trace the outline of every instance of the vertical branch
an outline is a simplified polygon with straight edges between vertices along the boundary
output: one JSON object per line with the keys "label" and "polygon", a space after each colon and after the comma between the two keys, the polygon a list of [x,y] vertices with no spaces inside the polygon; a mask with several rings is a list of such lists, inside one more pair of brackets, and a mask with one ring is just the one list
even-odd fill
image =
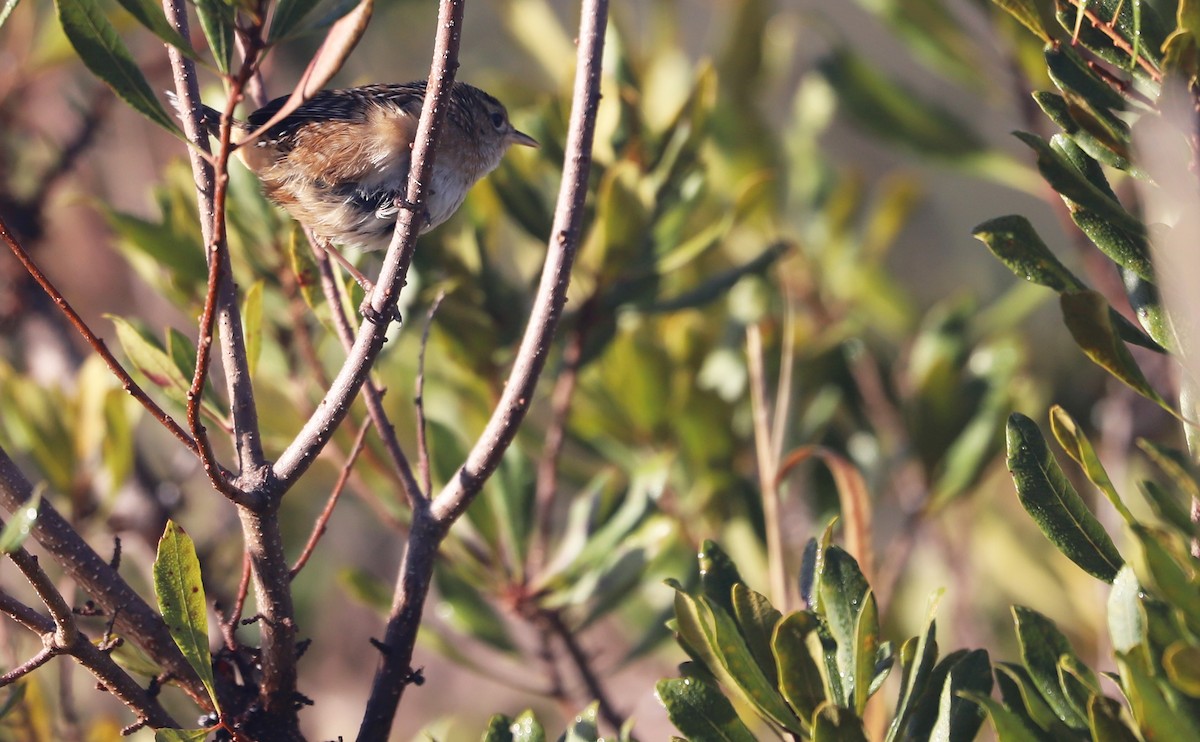
{"label": "vertical branch", "polygon": [[[210,151],[206,132],[201,119],[201,105],[194,63],[169,44],[167,48],[185,135],[193,146],[188,148],[198,200],[201,231],[211,261],[210,290],[215,293],[205,305],[215,307],[215,323],[222,345],[222,358],[234,429],[234,443],[239,459],[238,476],[258,479],[264,476],[266,464],[262,448],[256,405],[250,379],[245,345],[230,262],[224,242],[223,213],[225,167],[230,153],[229,134],[229,114],[240,93],[232,90],[230,108],[222,118],[221,150],[219,154],[220,178],[207,157]],[[184,38],[188,38],[188,21],[183,0],[162,0],[166,19]],[[202,329],[198,354],[197,379],[202,382],[199,357],[206,353],[212,335]],[[223,493],[232,495],[218,471],[210,470],[209,476]],[[206,470],[214,465],[210,451],[204,455]],[[249,55],[246,68],[252,67],[253,55]],[[242,85],[250,74],[243,69]]]}
{"label": "vertical branch", "polygon": [[755,443],[761,493],[762,498],[771,602],[784,611],[789,604],[782,534],[780,493],[778,483],[779,460],[774,453],[778,448],[772,438],[767,399],[761,332],[757,324],[750,324],[746,330],[747,351]]}
{"label": "vertical branch", "polygon": [[[565,302],[570,275],[580,240],[596,115],[599,103],[600,66],[607,20],[608,0],[583,0],[576,74],[561,185],[547,257],[531,313],[513,368],[496,409],[468,458],[429,507],[415,510],[383,642],[379,646],[381,657],[357,740],[364,742],[386,739],[405,687],[413,680],[411,660],[439,544],[451,525],[463,513],[496,467],[528,410]],[[454,0],[443,0],[431,84],[456,54],[457,39],[452,36],[461,24],[461,6]],[[382,279],[373,299],[380,299]],[[406,210],[401,219],[412,218]],[[418,135],[417,148],[424,143]]]}

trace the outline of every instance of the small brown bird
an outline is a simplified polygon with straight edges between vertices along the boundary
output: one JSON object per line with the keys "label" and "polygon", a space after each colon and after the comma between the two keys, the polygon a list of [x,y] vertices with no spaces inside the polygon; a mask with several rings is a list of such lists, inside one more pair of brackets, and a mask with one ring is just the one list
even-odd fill
{"label": "small brown bird", "polygon": [[[425,80],[401,84],[385,84],[319,92],[252,143],[237,150],[238,156],[262,182],[266,195],[325,242],[371,250],[387,248],[407,187],[411,153],[426,88]],[[450,90],[445,120],[425,196],[423,233],[445,222],[461,205],[470,187],[497,167],[510,145],[539,146],[535,139],[513,128],[504,105],[483,90],[457,81]],[[274,100],[236,124],[234,143],[268,121],[286,103],[286,96]],[[212,132],[219,123],[220,113],[206,108],[205,123]],[[345,265],[349,266],[336,250],[329,251]],[[361,284],[366,279],[353,270]]]}

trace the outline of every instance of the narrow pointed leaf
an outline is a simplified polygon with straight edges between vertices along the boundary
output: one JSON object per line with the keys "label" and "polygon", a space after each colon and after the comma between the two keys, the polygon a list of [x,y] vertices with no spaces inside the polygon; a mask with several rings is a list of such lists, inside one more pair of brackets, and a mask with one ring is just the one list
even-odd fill
{"label": "narrow pointed leaf", "polygon": [[177,135],[181,132],[155,95],[129,51],[105,15],[98,0],[54,0],[59,20],[66,36],[87,68],[108,85],[124,100],[137,111],[158,125]]}
{"label": "narrow pointed leaf", "polygon": [[1018,713],[1026,719],[1031,728],[1049,732],[1057,736],[1070,736],[1070,731],[1058,718],[1037,689],[1028,671],[1022,666],[1012,663],[998,662],[995,667],[998,684],[1005,707]]}
{"label": "narrow pointed leaf", "polygon": [[772,606],[766,597],[746,587],[740,583],[735,583],[732,590],[732,602],[735,619],[753,655],[767,677],[774,677],[776,673],[776,665],[771,650],[771,640],[776,625],[782,618],[782,614]]}
{"label": "narrow pointed leaf", "polygon": [[1100,294],[1090,291],[1061,293],[1060,300],[1064,321],[1076,343],[1092,361],[1138,393],[1157,404],[1166,411],[1178,418],[1178,413],[1148,382],[1114,327],[1110,308],[1107,302]]}
{"label": "narrow pointed leaf", "polygon": [[987,650],[980,649],[969,652],[952,666],[943,685],[939,700],[937,717],[928,739],[949,742],[970,742],[975,739],[986,715],[983,708],[964,696],[963,692],[990,695],[993,685],[992,671]]}
{"label": "narrow pointed leaf", "polygon": [[268,35],[268,42],[274,42],[287,37],[295,30],[309,12],[319,4],[321,0],[280,0],[277,5],[272,19]]}
{"label": "narrow pointed leaf", "polygon": [[1033,421],[1017,412],[1010,416],[1007,429],[1008,464],[1021,503],[1050,541],[1065,555],[1088,573],[1107,582],[1114,579],[1123,561],[1110,537],[1073,488],[1046,447],[1044,439]]}
{"label": "narrow pointed leaf", "polygon": [[869,742],[861,719],[849,710],[827,703],[819,709],[814,719],[812,742]]}
{"label": "narrow pointed leaf", "polygon": [[1182,614],[1191,630],[1200,636],[1200,592],[1196,587],[1196,583],[1164,543],[1169,543],[1169,539],[1161,533],[1143,526],[1134,526],[1133,532],[1142,548],[1146,565],[1162,597],[1178,611]]}
{"label": "narrow pointed leaf", "polygon": [[203,32],[208,43],[218,69],[224,74],[230,73],[235,43],[234,30],[235,20],[233,6],[224,0],[195,0],[195,9]]}
{"label": "narrow pointed leaf", "polygon": [[1121,704],[1107,697],[1097,695],[1091,697],[1088,702],[1088,718],[1092,739],[1107,742],[1138,742],[1138,738],[1121,717]]}
{"label": "narrow pointed leaf", "polygon": [[996,217],[979,225],[972,232],[973,236],[982,241],[995,256],[1019,277],[1059,292],[1085,289],[1085,285],[1064,266],[1046,245],[1025,217],[1017,215]]}
{"label": "narrow pointed leaf", "polygon": [[820,666],[809,650],[808,637],[815,634],[818,628],[818,619],[810,613],[794,611],[776,624],[772,640],[772,649],[778,668],[778,686],[783,696],[805,723],[812,718],[814,712],[828,698],[822,678]]}
{"label": "narrow pointed leaf", "polygon": [[121,6],[137,19],[139,23],[156,35],[161,40],[180,50],[184,55],[196,61],[200,61],[200,57],[187,39],[183,38],[179,33],[168,21],[164,13],[162,4],[153,0],[118,0]]}
{"label": "narrow pointed leaf", "polygon": [[1046,29],[1036,4],[1031,0],[992,0],[995,4],[1011,14],[1015,19],[1045,42],[1050,42],[1052,38]]}
{"label": "narrow pointed leaf", "polygon": [[200,569],[193,542],[183,529],[169,520],[159,543],[156,558],[153,565],[154,586],[160,611],[172,637],[186,659],[202,680],[213,702],[217,703],[209,644],[206,604]]}
{"label": "narrow pointed leaf", "polygon": [[1020,606],[1013,606],[1013,612],[1022,660],[1036,688],[1059,719],[1069,727],[1077,730],[1086,728],[1086,720],[1075,706],[1060,682],[1058,670],[1059,660],[1063,655],[1073,655],[1073,651],[1066,639],[1052,622],[1040,613]]}
{"label": "narrow pointed leaf", "polygon": [[690,740],[697,742],[754,742],[755,737],[737,715],[731,703],[715,686],[699,677],[660,680],[656,686],[656,695],[664,707],[672,724]]}
{"label": "narrow pointed leaf", "polygon": [[1133,515],[1124,504],[1100,461],[1090,441],[1066,411],[1061,406],[1053,405],[1050,411],[1051,429],[1056,439],[1070,457],[1083,468],[1085,476],[1105,494],[1114,508],[1127,524],[1132,525],[1137,522]]}
{"label": "narrow pointed leaf", "polygon": [[732,600],[732,590],[734,585],[742,582],[740,574],[732,559],[713,541],[705,540],[698,555],[701,583],[705,595],[732,615],[734,611]]}
{"label": "narrow pointed leaf", "polygon": [[937,657],[936,626],[935,614],[942,595],[940,591],[932,596],[927,613],[925,627],[920,635],[906,641],[900,652],[902,671],[901,685],[898,703],[886,738],[887,742],[898,739],[916,710],[919,699],[927,691],[930,677],[936,664]]}
{"label": "narrow pointed leaf", "polygon": [[992,722],[999,742],[1052,742],[1052,738],[1039,731],[1032,728],[1017,714],[1009,710],[997,701],[986,695],[964,691],[963,697],[980,705],[987,713]]}

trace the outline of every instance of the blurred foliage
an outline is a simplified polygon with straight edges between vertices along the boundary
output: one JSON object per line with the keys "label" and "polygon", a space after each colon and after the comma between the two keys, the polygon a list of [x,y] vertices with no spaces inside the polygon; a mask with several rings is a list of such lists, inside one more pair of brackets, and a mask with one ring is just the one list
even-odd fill
{"label": "blurred foliage", "polygon": [[[638,662],[648,692],[673,634],[690,660],[656,689],[671,721],[687,739],[757,739],[767,729],[791,739],[974,739],[986,716],[1001,739],[1142,739],[1200,735],[1196,527],[1188,511],[1200,491],[1194,460],[1173,438],[1141,441],[1136,502],[1105,472],[1084,415],[1052,410],[1052,434],[1121,519],[1122,533],[1079,492],[1080,476],[1060,468],[1035,422],[1011,410],[1038,408],[1049,382],[1032,377],[1025,320],[1052,288],[1072,339],[1113,378],[1185,422],[1199,416],[1172,397],[1156,362],[1186,350],[1180,320],[1160,298],[1153,245],[1172,228],[1147,221],[1142,202],[1172,182],[1137,157],[1138,130],[1196,145],[1172,112],[1195,101],[1200,25],[1191,2],[861,1],[931,76],[958,91],[1000,87],[994,66],[1009,66],[1035,92],[1019,149],[990,141],[982,129],[826,30],[820,62],[788,78],[773,55],[808,41],[811,29],[776,22],[785,13],[767,0],[740,0],[723,9],[711,57],[696,65],[684,50],[673,2],[614,7],[586,230],[565,316],[531,420],[444,547],[421,645],[449,662],[573,709],[588,704],[573,677],[592,671],[569,647],[605,641],[602,678]],[[434,489],[454,475],[504,386],[548,239],[565,137],[572,32],[543,0],[495,3],[509,52],[537,74],[487,86],[510,105],[514,122],[543,143],[539,153],[514,153],[476,189],[452,223],[423,237],[401,306],[405,321],[374,370],[403,443],[415,446],[416,417],[408,398],[425,350],[423,399]],[[893,272],[907,224],[922,206],[923,183],[907,171],[872,180],[828,156],[823,142],[843,126],[838,110],[889,147],[1023,193],[1060,193],[1065,215],[1127,290],[1118,297],[1090,271],[1076,274],[1024,216],[997,216],[974,231],[1003,264],[1026,281],[990,300],[952,294],[925,308]],[[240,167],[231,171],[228,231],[267,450],[281,451],[318,401],[344,356],[304,238]],[[168,450],[95,358],[55,385],[37,381],[14,334],[0,367],[0,443],[46,483],[46,497],[69,503],[78,528],[98,536],[123,486],[163,474],[145,463]],[[134,209],[89,196],[130,270],[177,313],[112,317],[112,335],[148,390],[178,414],[196,361],[191,321],[204,301],[206,271],[189,168],[176,159],[144,186],[147,208]],[[148,80],[148,41],[172,42],[205,65],[206,98],[219,99],[234,54],[229,19],[254,5],[196,2],[200,31],[188,46],[170,35],[156,3],[57,0],[54,17],[28,1],[0,19],[39,41],[22,59],[31,77],[69,64],[68,42],[86,67],[152,123],[176,128]],[[317,625],[332,580],[358,601],[386,613],[392,597],[372,546],[403,532],[407,513],[377,441],[371,437],[352,484],[375,514],[374,532],[322,552],[294,584],[304,626]],[[1091,669],[1073,647],[1091,630],[1073,595],[1087,579],[1059,567],[1015,525],[990,523],[1004,508],[988,501],[1005,447],[1018,501],[1054,547],[1084,572],[1109,585],[1107,629],[1114,654]],[[236,590],[236,558],[213,519],[212,495],[198,476],[168,509],[191,532],[209,596]],[[837,476],[803,465],[779,482],[784,523],[765,521],[763,446],[780,455],[814,445],[832,451],[867,484],[866,512],[846,508]],[[270,55],[326,27],[351,5],[281,0],[269,18]],[[51,724],[37,674],[4,697],[0,734]],[[302,543],[306,513],[327,495],[335,466],[322,466],[289,495],[287,537]],[[988,641],[988,649],[940,651],[926,582],[950,583],[951,632]],[[543,725],[532,712],[490,720],[483,740],[544,740]],[[565,739],[595,740],[604,716],[595,705],[566,725]],[[209,383],[203,409],[213,427],[226,427],[224,389]],[[942,560],[929,578],[911,540],[921,528]],[[334,441],[337,463],[366,415],[359,402]],[[786,531],[786,565],[771,565],[762,545],[771,529]],[[783,596],[755,593],[774,567],[796,576]],[[756,374],[744,337],[752,325],[762,334],[767,371]],[[846,532],[846,549],[811,533],[836,516]],[[769,437],[749,404],[754,385],[767,389]],[[999,637],[1010,591],[1026,590],[1011,616],[1016,631]],[[848,551],[856,529],[884,555]],[[423,312],[444,294],[423,349]],[[556,459],[545,443],[559,425],[566,441]],[[1103,694],[1100,675],[1120,683],[1121,700]],[[313,651],[349,653],[344,635]],[[341,302],[356,307],[358,287],[348,280]],[[778,111],[760,103],[769,94],[787,99]],[[6,192],[24,188],[12,167]],[[569,407],[552,399],[565,383]],[[191,635],[188,659],[204,653]]]}

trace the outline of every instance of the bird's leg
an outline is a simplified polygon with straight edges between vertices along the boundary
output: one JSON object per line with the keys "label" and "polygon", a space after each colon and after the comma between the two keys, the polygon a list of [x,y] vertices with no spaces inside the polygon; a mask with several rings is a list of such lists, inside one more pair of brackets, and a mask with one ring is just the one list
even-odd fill
{"label": "bird's leg", "polygon": [[395,308],[387,315],[376,311],[371,304],[371,298],[375,284],[360,271],[338,250],[327,240],[321,240],[319,244],[324,251],[347,271],[364,290],[364,298],[359,307],[359,313],[370,322],[378,324],[382,322],[386,324],[392,320],[401,321],[399,310]]}

